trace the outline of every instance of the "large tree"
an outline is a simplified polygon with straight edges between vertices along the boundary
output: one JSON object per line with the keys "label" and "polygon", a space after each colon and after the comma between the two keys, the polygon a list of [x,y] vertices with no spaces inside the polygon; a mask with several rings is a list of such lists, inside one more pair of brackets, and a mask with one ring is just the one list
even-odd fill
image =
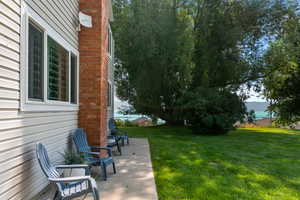
{"label": "large tree", "polygon": [[[116,21],[113,25],[117,46],[116,53],[117,61],[116,65],[117,69],[116,78],[118,96],[123,100],[128,101],[135,109],[139,113],[155,116],[165,120],[170,123],[182,123],[185,118],[191,123],[202,121],[201,126],[205,123],[213,124],[217,121],[222,121],[219,117],[227,118],[233,116],[226,125],[222,124],[221,128],[232,126],[232,122],[242,118],[245,112],[244,97],[238,97],[237,92],[242,85],[253,83],[262,75],[262,50],[267,40],[273,36],[280,28],[283,17],[286,13],[286,5],[284,0],[154,0],[115,0],[114,6]],[[223,101],[230,101],[238,107],[231,109],[221,109],[229,105]],[[217,108],[211,113],[209,107]]]}
{"label": "large tree", "polygon": [[195,25],[194,26],[195,41],[194,60],[195,66],[192,72],[192,81],[185,98],[185,117],[189,123],[198,131],[196,132],[221,134],[233,128],[234,123],[244,118],[246,114],[245,99],[245,95],[237,93],[243,85],[254,83],[261,74],[262,65],[262,56],[261,52],[265,42],[265,38],[273,34],[278,28],[278,24],[285,12],[284,6],[282,2],[276,1],[237,0],[233,1],[217,0],[200,0],[193,1],[195,10],[193,13]]}
{"label": "large tree", "polygon": [[265,88],[264,93],[271,103],[270,110],[274,112],[277,116],[277,122],[288,125],[300,121],[300,17],[295,10],[297,10],[297,6],[293,6],[289,14],[285,16],[281,32],[277,36],[274,42],[270,46],[265,56],[266,65],[265,66],[265,78],[263,81]]}
{"label": "large tree", "polygon": [[123,100],[127,101],[135,108],[136,112],[161,118],[171,123],[178,123],[182,122],[177,107],[179,98],[189,82],[191,72],[192,64],[191,60],[193,51],[192,26],[192,19],[188,15],[187,10],[179,7],[181,1],[155,0],[133,0],[131,1],[115,1],[114,7],[116,15],[116,21],[113,25],[117,45],[116,49],[117,61],[116,67],[117,69],[116,78],[118,96]]}
{"label": "large tree", "polygon": [[241,85],[255,80],[261,75],[262,65],[262,51],[268,38],[276,33],[280,28],[280,23],[286,12],[285,5],[282,0],[265,0],[261,1],[253,0],[235,0],[231,1],[223,0],[199,0],[197,6],[197,13],[195,17],[195,55],[194,60],[196,65],[193,76],[193,86],[210,87],[214,88],[218,87],[222,88],[229,87],[234,91],[238,90]]}

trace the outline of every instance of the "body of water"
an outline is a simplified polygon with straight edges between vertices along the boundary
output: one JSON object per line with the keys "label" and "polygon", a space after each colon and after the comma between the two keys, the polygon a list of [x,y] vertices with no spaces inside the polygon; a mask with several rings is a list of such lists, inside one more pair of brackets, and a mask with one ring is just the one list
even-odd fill
{"label": "body of water", "polygon": [[122,115],[124,114],[115,113],[114,116],[115,119],[126,120],[132,121],[133,120],[137,119],[141,117],[145,117],[149,118],[147,116],[143,115],[134,114],[130,115]]}
{"label": "body of water", "polygon": [[265,118],[269,118],[270,117],[270,113],[265,111],[255,111],[255,115],[257,120]]}
{"label": "body of water", "polygon": [[247,109],[248,111],[253,110],[255,111],[255,115],[257,120],[264,119],[262,118],[267,118],[271,115],[270,114],[267,110],[267,109],[269,105],[267,102],[248,102],[246,103]]}
{"label": "body of water", "polygon": [[[269,116],[269,112],[266,111],[269,104],[264,102],[247,102],[246,104],[248,111],[253,110],[255,111],[255,115],[257,120],[270,117]],[[123,120],[127,120],[132,121],[141,117],[148,117],[144,115],[132,114],[134,115],[124,115],[117,113],[115,113],[114,117],[117,119]]]}

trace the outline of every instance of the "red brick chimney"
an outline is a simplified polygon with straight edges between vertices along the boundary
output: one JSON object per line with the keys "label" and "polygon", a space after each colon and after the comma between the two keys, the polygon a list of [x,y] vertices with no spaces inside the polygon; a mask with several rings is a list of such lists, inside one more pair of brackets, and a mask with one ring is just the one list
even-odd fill
{"label": "red brick chimney", "polygon": [[89,143],[92,145],[106,146],[107,124],[107,73],[108,59],[107,55],[108,31],[108,21],[107,0],[80,0],[80,6],[79,4],[80,11],[92,17],[92,28],[88,28],[81,26],[81,30],[79,34],[80,70],[79,74],[80,78],[79,97],[80,104],[79,119],[79,127],[84,129],[88,136]]}

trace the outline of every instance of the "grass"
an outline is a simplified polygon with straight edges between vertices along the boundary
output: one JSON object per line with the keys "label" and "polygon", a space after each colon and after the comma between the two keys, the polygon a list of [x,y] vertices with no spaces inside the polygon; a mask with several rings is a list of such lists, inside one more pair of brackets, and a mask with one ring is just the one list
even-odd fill
{"label": "grass", "polygon": [[131,137],[144,137],[149,139],[152,159],[159,198],[161,200],[235,200],[300,200],[300,132],[290,130],[278,129],[239,129],[231,132],[227,135],[221,136],[201,136],[192,134],[190,130],[180,127],[155,127],[149,128],[129,127],[125,128]]}

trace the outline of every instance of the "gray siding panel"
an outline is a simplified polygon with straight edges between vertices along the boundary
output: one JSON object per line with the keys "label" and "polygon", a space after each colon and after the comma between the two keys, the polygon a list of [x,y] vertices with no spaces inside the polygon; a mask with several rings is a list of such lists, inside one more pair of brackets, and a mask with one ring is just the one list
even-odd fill
{"label": "gray siding panel", "polygon": [[1,13],[5,15],[10,18],[10,19],[16,23],[20,23],[19,19],[20,17],[20,7],[14,6],[13,7],[13,3],[9,2],[9,0],[3,0],[1,1],[0,2],[0,9]]}
{"label": "gray siding panel", "polygon": [[[78,49],[78,34],[77,30],[78,12],[79,10],[72,9],[71,7],[67,7],[64,11],[64,12],[68,12],[70,16],[74,16],[71,19],[69,18],[64,17],[60,10],[60,9],[57,8],[57,4],[55,1],[49,0],[26,0],[26,1],[30,7],[38,13],[43,13],[41,17],[67,41],[71,44],[72,44],[74,48]],[[72,1],[76,1],[74,0],[69,0]]]}
{"label": "gray siding panel", "polygon": [[[0,3],[0,200],[14,199],[19,200],[24,199],[29,200],[44,188],[48,183],[41,170],[37,162],[35,155],[35,146],[36,142],[40,142],[44,143],[49,151],[50,157],[53,162],[62,162],[62,156],[57,152],[62,152],[67,148],[70,141],[69,135],[71,130],[77,127],[78,111],[62,112],[20,112],[20,41],[21,7],[21,0],[1,0]],[[34,10],[56,31],[69,43],[78,50],[78,35],[77,31],[78,1],[74,0],[63,1],[59,0],[24,0]]]}
{"label": "gray siding panel", "polygon": [[[8,79],[19,81],[19,72],[12,70],[11,69],[0,66],[0,77],[4,78],[2,77],[4,77]],[[8,87],[6,86],[5,86],[6,88]],[[3,84],[2,86],[4,86]]]}

